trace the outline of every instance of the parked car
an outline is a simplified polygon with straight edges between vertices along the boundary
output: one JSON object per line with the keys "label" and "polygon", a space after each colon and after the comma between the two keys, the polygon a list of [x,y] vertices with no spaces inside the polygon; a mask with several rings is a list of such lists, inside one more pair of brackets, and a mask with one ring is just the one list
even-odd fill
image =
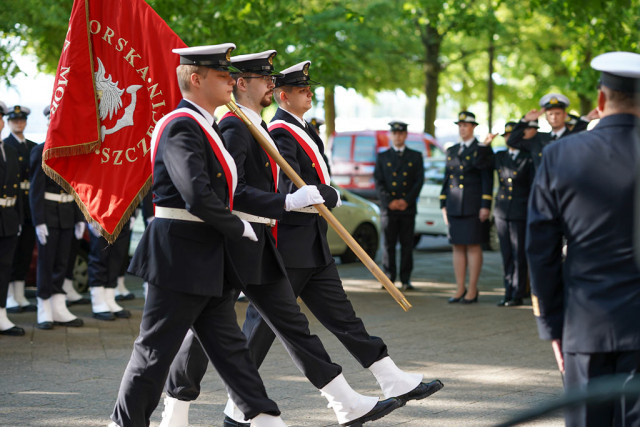
{"label": "parked car", "polygon": [[[334,133],[330,138],[328,143],[331,160],[331,169],[334,182],[346,189],[367,198],[375,198],[375,185],[373,177],[376,157],[379,152],[387,149],[390,145],[389,131],[379,130],[375,131],[358,131]],[[433,136],[425,133],[410,132],[407,137],[406,146],[421,152],[425,158],[442,154],[441,148]]]}
{"label": "parked car", "polygon": [[[380,243],[380,212],[377,205],[344,189],[332,182],[333,186],[338,189],[342,202],[341,206],[332,210],[334,215],[367,253],[374,259]],[[342,263],[358,261],[357,257],[330,226],[327,236],[331,255],[340,257]],[[129,254],[132,256],[145,228],[140,215],[134,223]]]}

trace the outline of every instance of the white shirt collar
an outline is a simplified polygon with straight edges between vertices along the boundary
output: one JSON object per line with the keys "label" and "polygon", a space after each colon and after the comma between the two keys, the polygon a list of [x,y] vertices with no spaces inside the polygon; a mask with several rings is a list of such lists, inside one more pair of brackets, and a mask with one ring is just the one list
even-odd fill
{"label": "white shirt collar", "polygon": [[213,125],[214,121],[215,121],[213,116],[207,111],[194,102],[188,99],[184,98],[184,100],[188,102],[194,106],[204,117],[209,124]]}
{"label": "white shirt collar", "polygon": [[238,103],[236,103],[243,111],[255,126],[261,126],[262,121],[263,121],[261,116],[253,110]]}
{"label": "white shirt collar", "polygon": [[391,146],[396,152],[400,154],[401,153],[403,153],[406,147],[406,145],[402,146],[401,148],[397,148],[396,146],[392,144],[392,146]]}
{"label": "white shirt collar", "polygon": [[26,139],[20,139],[15,133],[11,132],[11,135],[13,135],[15,139],[19,141],[21,143],[25,143],[26,141]]}
{"label": "white shirt collar", "polygon": [[303,128],[306,128],[306,122],[301,118],[285,109],[281,107],[280,107],[282,110],[288,113],[295,118],[296,118]]}
{"label": "white shirt collar", "polygon": [[508,148],[509,154],[513,156],[517,156],[521,150],[509,147]]}
{"label": "white shirt collar", "polygon": [[552,130],[551,134],[552,136],[554,135],[557,137],[555,138],[560,138],[565,132],[567,130],[566,126],[561,129],[561,130],[557,132],[553,132]]}
{"label": "white shirt collar", "polygon": [[465,148],[470,146],[473,142],[475,139],[475,137],[472,137],[471,139],[460,142],[461,145],[465,146]]}

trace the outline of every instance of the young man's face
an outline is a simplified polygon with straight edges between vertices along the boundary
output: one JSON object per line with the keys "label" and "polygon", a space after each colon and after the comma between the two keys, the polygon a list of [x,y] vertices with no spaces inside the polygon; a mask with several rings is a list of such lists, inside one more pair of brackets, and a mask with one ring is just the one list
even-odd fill
{"label": "young man's face", "polygon": [[557,130],[562,129],[565,125],[565,120],[567,116],[567,112],[562,108],[550,108],[545,111],[546,118],[553,130]]}
{"label": "young man's face", "polygon": [[292,112],[296,113],[300,113],[305,114],[312,106],[312,101],[313,93],[309,86],[305,86],[299,87],[296,86],[291,88],[291,91],[287,93],[289,106],[293,110]]}
{"label": "young man's face", "polygon": [[267,76],[255,74],[251,74],[246,79],[248,91],[247,95],[253,100],[257,102],[261,107],[265,108],[271,105],[273,92],[275,85],[273,76]]}
{"label": "young man's face", "polygon": [[476,125],[475,125],[471,123],[463,122],[459,122],[458,126],[459,128],[459,135],[463,142],[473,138],[473,133]]}
{"label": "young man's face", "polygon": [[407,131],[392,131],[391,134],[391,139],[393,144],[396,148],[400,148],[404,146],[407,136]]}
{"label": "young man's face", "polygon": [[202,92],[209,104],[216,107],[226,104],[231,101],[231,96],[235,80],[233,79],[228,71],[214,70],[209,70],[204,78],[200,77]]}
{"label": "young man's face", "polygon": [[22,118],[15,118],[17,119],[12,119],[8,120],[10,130],[14,133],[18,134],[22,134],[23,133],[27,123],[26,119]]}

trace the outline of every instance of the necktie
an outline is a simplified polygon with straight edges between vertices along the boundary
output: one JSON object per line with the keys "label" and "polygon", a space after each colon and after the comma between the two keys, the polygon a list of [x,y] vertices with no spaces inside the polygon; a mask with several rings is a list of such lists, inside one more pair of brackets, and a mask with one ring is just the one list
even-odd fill
{"label": "necktie", "polygon": [[552,134],[550,140],[553,141],[557,139],[557,134]]}
{"label": "necktie", "polygon": [[6,162],[6,158],[4,146],[4,143],[0,141],[0,151],[2,156],[2,160],[5,162]]}
{"label": "necktie", "polygon": [[465,145],[461,143],[459,149],[458,155],[461,155],[464,150],[465,146]]}

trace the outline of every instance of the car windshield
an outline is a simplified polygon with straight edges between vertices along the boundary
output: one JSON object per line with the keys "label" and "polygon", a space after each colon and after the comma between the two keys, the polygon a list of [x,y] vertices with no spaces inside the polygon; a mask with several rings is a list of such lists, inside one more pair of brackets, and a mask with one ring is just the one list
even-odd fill
{"label": "car windshield", "polygon": [[425,160],[424,167],[424,172],[425,184],[431,184],[442,185],[444,178],[444,174],[446,163],[445,159],[434,159],[430,158]]}

